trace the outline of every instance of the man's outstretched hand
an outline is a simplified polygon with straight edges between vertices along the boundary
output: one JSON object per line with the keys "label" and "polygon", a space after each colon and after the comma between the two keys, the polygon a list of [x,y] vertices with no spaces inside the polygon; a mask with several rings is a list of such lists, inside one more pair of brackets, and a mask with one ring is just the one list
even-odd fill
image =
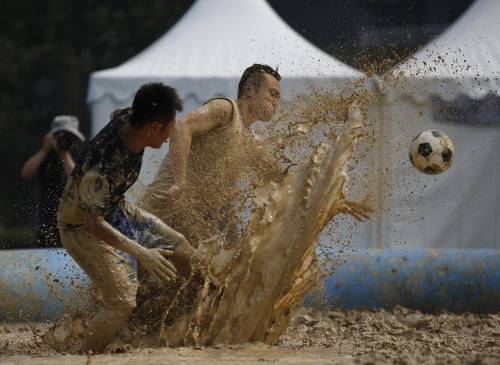
{"label": "man's outstretched hand", "polygon": [[173,264],[166,257],[171,257],[174,253],[170,250],[159,248],[151,248],[149,249],[145,248],[137,258],[138,261],[142,268],[149,272],[152,278],[160,284],[163,283],[167,283],[177,279],[177,270]]}

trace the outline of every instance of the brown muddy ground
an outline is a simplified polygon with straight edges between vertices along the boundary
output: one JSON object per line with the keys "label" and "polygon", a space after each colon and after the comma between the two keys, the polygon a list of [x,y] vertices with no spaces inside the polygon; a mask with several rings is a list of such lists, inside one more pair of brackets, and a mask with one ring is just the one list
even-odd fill
{"label": "brown muddy ground", "polygon": [[255,344],[210,347],[206,348],[148,348],[134,349],[119,347],[109,353],[97,356],[79,356],[58,354],[37,343],[33,333],[44,326],[8,325],[0,326],[0,364],[59,364],[109,365],[154,364],[263,364],[269,363],[284,364],[500,364],[500,314],[478,315],[469,314],[459,315],[449,314],[427,315],[401,308],[390,311],[317,311],[301,309],[297,312],[278,346]]}

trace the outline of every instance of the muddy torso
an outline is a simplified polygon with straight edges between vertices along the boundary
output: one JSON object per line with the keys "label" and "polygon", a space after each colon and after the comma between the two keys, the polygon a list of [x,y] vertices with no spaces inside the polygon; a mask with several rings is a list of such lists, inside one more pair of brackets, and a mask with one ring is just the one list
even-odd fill
{"label": "muddy torso", "polygon": [[[231,102],[233,109],[233,114],[231,122],[213,129],[205,133],[193,136],[187,167],[186,185],[181,195],[167,207],[153,209],[152,213],[157,215],[173,228],[181,232],[196,246],[200,242],[216,235],[225,237],[230,236],[237,218],[235,213],[237,198],[239,194],[238,182],[245,169],[245,150],[244,143],[246,131],[242,123],[236,102],[227,98],[222,98]],[[167,165],[159,174],[148,190],[153,192],[157,189],[161,189],[174,180],[170,175]]]}

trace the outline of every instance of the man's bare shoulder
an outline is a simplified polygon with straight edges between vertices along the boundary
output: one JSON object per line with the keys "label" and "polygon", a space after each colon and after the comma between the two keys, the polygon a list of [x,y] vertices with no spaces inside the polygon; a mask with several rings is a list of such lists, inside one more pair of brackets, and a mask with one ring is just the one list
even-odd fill
{"label": "man's bare shoulder", "polygon": [[202,133],[217,127],[217,126],[221,126],[231,123],[233,116],[233,108],[232,104],[229,100],[219,99],[214,99],[205,104],[189,114],[186,117],[180,124],[180,128],[184,130],[189,130],[192,134]]}
{"label": "man's bare shoulder", "polygon": [[204,109],[211,117],[226,122],[232,120],[233,112],[233,104],[229,100],[221,98],[210,100],[210,101],[203,105],[200,109]]}

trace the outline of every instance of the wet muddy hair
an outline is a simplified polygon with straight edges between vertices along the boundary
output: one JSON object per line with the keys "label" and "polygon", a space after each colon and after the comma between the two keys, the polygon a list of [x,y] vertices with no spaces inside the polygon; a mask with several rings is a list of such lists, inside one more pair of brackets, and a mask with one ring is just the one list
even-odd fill
{"label": "wet muddy hair", "polygon": [[249,87],[251,87],[255,89],[259,88],[262,81],[263,74],[269,74],[279,81],[281,80],[281,76],[278,72],[278,70],[264,64],[253,64],[244,71],[242,76],[239,82],[238,89],[238,99],[244,95],[245,90]]}
{"label": "wet muddy hair", "polygon": [[132,106],[132,117],[130,123],[134,128],[139,128],[153,121],[159,121],[165,125],[174,122],[176,111],[182,111],[182,101],[179,97],[175,89],[162,83],[149,83],[141,86],[135,95]]}

